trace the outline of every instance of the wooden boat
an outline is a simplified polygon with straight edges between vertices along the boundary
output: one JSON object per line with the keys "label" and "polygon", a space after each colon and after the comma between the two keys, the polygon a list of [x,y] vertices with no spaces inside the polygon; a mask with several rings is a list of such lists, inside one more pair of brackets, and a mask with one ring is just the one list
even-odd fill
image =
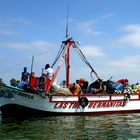
{"label": "wooden boat", "polygon": [[82,59],[91,70],[91,76],[93,72],[98,80],[100,78],[97,74],[84,55],[78,46],[79,46],[79,42],[76,41],[69,37],[68,36],[68,20],[67,18],[66,35],[66,40],[62,42],[62,44],[53,64],[52,63],[52,67],[56,64],[57,60],[61,60],[60,61],[56,69],[53,77],[50,83],[47,87],[43,92],[38,91],[35,93],[28,91],[15,87],[0,83],[0,108],[2,115],[3,118],[8,117],[20,117],[37,116],[64,115],[92,115],[120,113],[133,113],[140,112],[140,95],[135,93],[136,94],[131,94],[130,95],[131,91],[126,91],[122,93],[118,94],[114,94],[107,92],[103,92],[99,94],[98,93],[94,94],[87,93],[85,94],[77,94],[79,95],[61,93],[58,94],[54,92],[50,94],[50,90],[55,79],[64,61],[65,61],[66,65],[66,87],[69,88],[70,84],[70,50],[71,48],[75,49]]}
{"label": "wooden boat", "polygon": [[[65,40],[67,41],[63,41],[64,50],[62,54],[61,60],[54,74],[52,81],[44,93],[39,93],[41,92],[34,93],[28,92],[22,89],[17,88],[12,86],[9,86],[5,84],[0,84],[0,107],[2,114],[3,117],[8,117],[12,116],[17,117],[39,116],[62,115],[92,115],[120,113],[133,113],[140,112],[140,95],[138,94],[125,94],[124,93],[118,94],[111,94],[107,93],[97,94],[99,93],[93,94],[88,94],[90,93],[85,94],[73,95],[74,94],[68,95],[63,94],[65,93],[57,94],[56,93],[50,94],[49,92],[53,82],[64,60],[64,56],[68,55],[66,56],[67,60],[66,79],[66,84],[68,88],[70,84],[70,66],[69,68],[70,62],[70,56],[69,58],[70,47],[76,48],[76,42],[69,38]],[[99,78],[97,74],[88,62],[87,60],[87,65],[88,65],[98,78]]]}
{"label": "wooden boat", "polygon": [[99,115],[103,114],[122,113],[133,113],[140,112],[140,95],[136,94],[131,94],[129,99],[123,94],[95,94],[97,95],[90,94],[74,95],[54,94],[50,95],[48,94],[43,98],[38,94],[28,93],[20,89],[4,85],[0,85],[0,108],[2,113],[2,117],[24,117],[33,116],[37,116],[64,115]]}

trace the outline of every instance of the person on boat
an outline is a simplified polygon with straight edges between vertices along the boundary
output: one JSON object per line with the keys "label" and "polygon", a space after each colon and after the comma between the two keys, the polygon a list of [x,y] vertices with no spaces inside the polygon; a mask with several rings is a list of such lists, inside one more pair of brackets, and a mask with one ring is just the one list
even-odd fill
{"label": "person on boat", "polygon": [[36,85],[37,90],[41,91],[42,92],[46,90],[46,84],[45,77],[42,76],[38,78]]}
{"label": "person on boat", "polygon": [[17,83],[16,79],[11,79],[10,81],[10,85],[16,87],[19,83],[17,85]]}
{"label": "person on boat", "polygon": [[28,81],[30,73],[27,71],[27,67],[24,67],[23,70],[21,78],[21,81],[29,82]]}
{"label": "person on boat", "polygon": [[54,73],[54,70],[51,68],[49,64],[46,64],[45,69],[46,74],[47,78],[49,78],[51,81]]}
{"label": "person on boat", "polygon": [[46,85],[49,85],[52,79],[54,74],[54,70],[51,68],[49,64],[46,64],[45,67],[45,75],[46,81]]}
{"label": "person on boat", "polygon": [[75,87],[75,95],[81,94],[82,90],[80,84],[79,86],[78,80],[76,80]]}
{"label": "person on boat", "polygon": [[113,83],[113,87],[117,90],[123,90],[125,86],[126,87],[128,84],[128,79],[119,79],[117,82]]}
{"label": "person on boat", "polygon": [[87,93],[88,84],[89,84],[88,80],[84,78],[80,78],[79,80],[76,80],[76,83],[79,84],[83,93],[83,94]]}
{"label": "person on boat", "polygon": [[76,83],[71,84],[69,88],[70,91],[75,95],[81,94],[82,91],[80,86],[77,82],[77,81],[76,79]]}
{"label": "person on boat", "polygon": [[29,85],[34,88],[36,87],[36,85],[38,77],[35,77],[35,73],[33,72],[31,72],[30,76]]}
{"label": "person on boat", "polygon": [[23,70],[21,78],[21,82],[16,86],[19,88],[25,89],[28,85],[29,84],[28,81],[30,73],[27,71],[27,67],[24,67]]}
{"label": "person on boat", "polygon": [[97,80],[90,84],[88,88],[88,92],[94,94],[92,93],[96,93],[99,92],[103,90],[101,84],[102,84],[102,80],[101,79],[97,79]]}
{"label": "person on boat", "polygon": [[37,86],[39,77],[35,76],[35,73],[33,72],[32,71],[30,75],[29,86],[31,90],[31,92],[36,93],[37,93],[38,89],[37,88],[38,84]]}
{"label": "person on boat", "polygon": [[129,81],[127,80],[129,79],[121,79],[117,81],[117,83],[121,83],[125,85],[127,85]]}
{"label": "person on boat", "polygon": [[[47,86],[50,85],[50,81],[51,82],[54,75],[54,71],[50,66],[49,64],[46,64],[45,67],[46,76],[45,74],[46,78],[46,84]],[[61,88],[60,87],[57,83],[57,80],[55,79],[52,84],[53,87],[57,89]]]}

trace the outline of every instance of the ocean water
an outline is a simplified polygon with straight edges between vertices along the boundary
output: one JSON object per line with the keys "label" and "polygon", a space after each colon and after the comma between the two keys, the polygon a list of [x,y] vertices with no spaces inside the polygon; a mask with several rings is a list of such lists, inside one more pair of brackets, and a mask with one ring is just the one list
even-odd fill
{"label": "ocean water", "polygon": [[118,115],[113,115],[91,116],[57,116],[42,118],[32,118],[20,121],[14,120],[15,119],[7,120],[0,120],[0,140],[97,140],[140,140],[140,114],[128,114],[120,115],[116,114]]}

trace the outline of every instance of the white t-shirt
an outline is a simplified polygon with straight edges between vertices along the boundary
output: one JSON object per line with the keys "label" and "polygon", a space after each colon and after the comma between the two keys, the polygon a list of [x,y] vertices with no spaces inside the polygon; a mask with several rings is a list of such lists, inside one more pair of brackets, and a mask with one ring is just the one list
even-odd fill
{"label": "white t-shirt", "polygon": [[[44,71],[46,71],[46,75],[51,81],[54,74],[54,70],[51,68],[49,68]],[[56,80],[57,79],[55,79],[52,84],[52,86],[53,86],[58,89],[60,88],[59,84],[58,86]]]}
{"label": "white t-shirt", "polygon": [[51,68],[49,68],[44,71],[46,71],[46,75],[51,81],[54,73],[54,70]]}

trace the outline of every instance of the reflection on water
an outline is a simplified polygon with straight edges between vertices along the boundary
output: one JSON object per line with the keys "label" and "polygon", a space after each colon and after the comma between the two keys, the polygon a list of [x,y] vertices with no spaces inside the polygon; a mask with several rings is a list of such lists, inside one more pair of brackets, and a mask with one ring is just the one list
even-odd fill
{"label": "reflection on water", "polygon": [[10,121],[2,121],[1,119],[0,126],[0,140],[90,140],[97,139],[110,140],[114,139],[123,140],[128,140],[126,139],[135,140],[140,139],[140,114],[135,114],[127,115],[129,114],[125,115],[115,115],[93,116],[65,116],[51,117],[31,119],[25,120],[20,122],[18,121],[8,122]]}

